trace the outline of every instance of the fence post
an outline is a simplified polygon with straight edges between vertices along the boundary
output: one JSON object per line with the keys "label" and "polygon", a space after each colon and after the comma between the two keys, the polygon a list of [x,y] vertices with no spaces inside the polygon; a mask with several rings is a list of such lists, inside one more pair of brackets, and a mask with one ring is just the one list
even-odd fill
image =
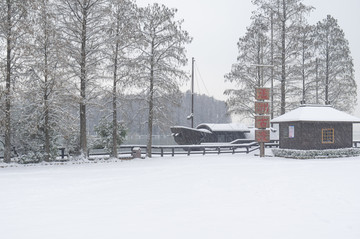
{"label": "fence post", "polygon": [[65,148],[60,148],[61,152],[61,159],[64,159],[65,155],[64,150],[65,152]]}
{"label": "fence post", "polygon": [[190,156],[191,149],[192,148],[188,147],[188,156]]}
{"label": "fence post", "polygon": [[175,151],[174,153],[175,149],[173,146],[172,151],[172,157],[174,157]]}
{"label": "fence post", "polygon": [[161,157],[163,157],[163,147],[160,148],[161,152]]}

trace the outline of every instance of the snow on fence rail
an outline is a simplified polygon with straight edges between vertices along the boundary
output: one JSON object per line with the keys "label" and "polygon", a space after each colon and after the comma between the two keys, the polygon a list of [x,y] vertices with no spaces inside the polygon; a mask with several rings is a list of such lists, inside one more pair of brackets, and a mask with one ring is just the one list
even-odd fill
{"label": "snow on fence rail", "polygon": [[[245,153],[249,153],[259,149],[257,142],[250,142],[252,143],[232,144],[219,144],[215,143],[198,145],[152,145],[152,155],[159,155],[162,157],[166,155],[172,155],[170,156],[181,155],[208,154]],[[146,145],[123,145],[119,147],[119,157],[126,156],[131,156],[133,152],[133,149],[137,147],[141,149],[142,154],[146,154]],[[109,154],[106,150],[100,149],[91,149],[89,152],[89,156],[104,156]],[[67,150],[64,148],[59,148],[59,156],[63,159],[69,155],[69,154],[65,152]],[[279,145],[278,141],[271,143],[265,143],[266,147],[278,147]],[[353,140],[353,147],[356,148],[360,147],[360,140]],[[4,152],[0,151],[0,158],[3,158],[3,153]]]}
{"label": "snow on fence rail", "polygon": [[[222,154],[249,153],[258,149],[259,149],[258,142],[250,142],[252,143],[234,144],[228,144],[228,143],[193,145],[152,145],[152,155],[159,155],[162,157],[166,155],[172,155],[170,156],[181,155],[191,155],[200,154],[204,155],[209,154]],[[142,154],[146,154],[147,149],[146,145],[123,145],[118,148],[119,157],[122,157],[132,155],[134,148],[139,148]],[[100,149],[93,149],[89,151],[89,157],[95,156],[108,155],[109,153],[104,150]],[[277,147],[278,143],[270,143],[266,146],[271,147]]]}
{"label": "snow on fence rail", "polygon": [[[211,154],[224,154],[229,153],[233,154],[238,153],[249,153],[259,149],[259,146],[257,142],[253,142],[249,143],[234,144],[222,143],[213,143],[197,145],[152,145],[152,155],[159,155],[162,157],[166,155],[169,155],[173,156],[178,155],[188,155],[204,154],[202,155]],[[123,145],[118,147],[118,151],[119,157],[132,155],[134,148],[140,148],[142,154],[146,154],[146,145]],[[91,149],[89,152],[89,156],[98,156],[109,155],[109,153],[102,149]],[[279,147],[279,141],[275,141],[264,145],[267,147]],[[354,140],[353,143],[353,147],[357,148],[360,144],[360,140]]]}
{"label": "snow on fence rail", "polygon": [[[159,155],[162,157],[165,155],[169,155],[173,156],[178,155],[204,154],[210,154],[233,153],[231,154],[240,153],[248,153],[257,149],[257,145],[256,141],[251,143],[234,145],[226,144],[216,144],[194,145],[152,145],[152,155]],[[134,146],[130,145],[127,146],[125,145],[120,147],[120,149],[128,149],[132,150],[132,148],[136,147],[140,148],[143,153],[146,153],[146,145],[138,145]],[[91,156],[91,151],[90,154]]]}
{"label": "snow on fence rail", "polygon": [[[159,155],[162,157],[166,155],[170,155],[173,156],[177,155],[212,154],[216,154],[233,153],[231,154],[240,153],[249,153],[258,149],[258,142],[250,142],[252,143],[236,144],[214,144],[192,145],[152,145],[152,155]],[[121,145],[118,149],[118,154],[120,158],[122,157],[131,156],[134,152],[135,147],[140,149],[142,154],[146,154],[147,146],[145,145]],[[109,155],[109,152],[103,149],[89,149],[89,157],[104,156]],[[65,154],[65,148],[59,148],[60,152],[59,156],[63,159],[68,154]],[[269,147],[276,146],[279,144],[274,143],[269,145]]]}

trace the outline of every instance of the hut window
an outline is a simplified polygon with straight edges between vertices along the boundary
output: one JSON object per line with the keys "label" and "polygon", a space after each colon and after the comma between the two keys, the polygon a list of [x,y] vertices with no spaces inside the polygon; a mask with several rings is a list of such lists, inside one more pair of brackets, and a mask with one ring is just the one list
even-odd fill
{"label": "hut window", "polygon": [[334,143],[334,129],[332,128],[330,129],[322,129],[322,142],[323,144],[330,143]]}
{"label": "hut window", "polygon": [[289,133],[288,138],[295,138],[295,126],[289,126]]}

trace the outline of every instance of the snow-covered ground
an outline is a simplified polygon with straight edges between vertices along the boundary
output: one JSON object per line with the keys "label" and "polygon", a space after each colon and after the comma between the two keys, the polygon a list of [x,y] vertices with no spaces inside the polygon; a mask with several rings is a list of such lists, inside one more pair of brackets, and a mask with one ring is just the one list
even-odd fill
{"label": "snow-covered ground", "polygon": [[47,166],[43,165],[0,168],[0,237],[8,239],[66,239],[151,238],[160,239],[187,238],[205,239],[209,238],[294,239],[344,238],[349,239],[360,239],[360,157],[352,158],[317,160],[299,160],[275,158],[260,158],[253,155],[236,154],[238,155],[185,156],[144,159],[103,163],[68,164]]}

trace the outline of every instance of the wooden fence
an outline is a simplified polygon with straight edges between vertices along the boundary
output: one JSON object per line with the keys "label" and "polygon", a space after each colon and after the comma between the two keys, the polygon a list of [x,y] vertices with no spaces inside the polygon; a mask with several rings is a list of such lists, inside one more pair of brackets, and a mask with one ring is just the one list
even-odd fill
{"label": "wooden fence", "polygon": [[[252,143],[229,144],[213,143],[197,145],[152,145],[152,155],[159,155],[162,157],[167,155],[171,156],[180,155],[196,155],[203,154],[201,155],[212,154],[233,154],[242,153],[247,154],[254,151],[259,149],[259,146],[257,142],[250,142]],[[118,147],[118,153],[119,157],[131,157],[133,153],[135,148],[140,148],[142,155],[146,155],[146,145],[123,145]],[[103,156],[110,155],[107,151],[103,149],[92,149],[88,152],[90,157]],[[69,155],[65,148],[59,148],[59,156],[63,159]],[[273,141],[275,142],[265,144],[266,147],[279,147],[279,141]],[[356,148],[360,147],[360,140],[353,140],[353,147]],[[2,152],[0,152],[0,158],[4,158]]]}
{"label": "wooden fence", "polygon": [[[159,155],[162,157],[166,155],[172,155],[170,156],[181,155],[191,155],[200,154],[204,155],[209,154],[223,154],[228,153],[232,154],[239,153],[249,153],[258,149],[259,147],[257,142],[250,142],[252,143],[236,144],[213,144],[191,145],[152,145],[152,155]],[[146,155],[147,147],[146,145],[121,145],[118,149],[118,154],[119,158],[124,157],[131,157],[135,150],[140,150],[142,155]],[[89,157],[93,158],[97,156],[104,156],[109,155],[109,152],[103,149],[89,149]],[[68,156],[68,152],[67,154],[65,148],[59,148],[59,156],[63,159]],[[277,146],[277,143],[267,145],[270,147]]]}
{"label": "wooden fence", "polygon": [[[252,143],[234,144],[215,144],[187,145],[152,145],[152,155],[159,155],[162,157],[167,155],[171,156],[180,155],[196,155],[203,154],[201,155],[212,154],[233,154],[242,153],[247,154],[254,151],[259,149],[259,146],[257,142],[250,142]],[[140,149],[142,154],[146,155],[147,148],[146,145],[121,145],[118,150],[119,157],[130,156],[134,153],[134,149]],[[93,149],[88,152],[90,157],[109,154],[102,150],[101,149],[97,150]],[[278,142],[275,142],[266,144],[267,147],[278,147]]]}

